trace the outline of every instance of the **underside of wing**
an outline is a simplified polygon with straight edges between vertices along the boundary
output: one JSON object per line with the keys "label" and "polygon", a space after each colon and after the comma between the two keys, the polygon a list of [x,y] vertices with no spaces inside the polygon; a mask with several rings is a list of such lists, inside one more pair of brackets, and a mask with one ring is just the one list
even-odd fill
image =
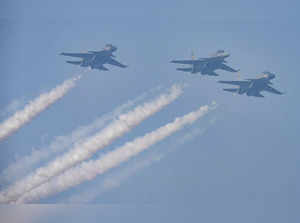
{"label": "underside of wing", "polygon": [[250,83],[247,81],[217,81],[220,83],[228,84],[237,85],[241,85],[239,86],[243,85],[246,85]]}
{"label": "underside of wing", "polygon": [[239,89],[237,88],[227,88],[223,89],[224,91],[233,92],[234,93],[239,91]]}
{"label": "underside of wing", "polygon": [[265,91],[267,91],[274,94],[282,95],[283,93],[279,91],[268,85],[267,85],[264,90]]}
{"label": "underside of wing", "polygon": [[218,76],[220,75],[214,72],[215,71],[212,71],[205,73],[210,76]]}
{"label": "underside of wing", "polygon": [[220,67],[220,69],[230,72],[238,72],[238,70],[236,70],[224,64],[221,64]]}
{"label": "underside of wing", "polygon": [[123,68],[126,68],[127,66],[122,64],[119,62],[111,58],[107,63],[109,64]]}
{"label": "underside of wing", "polygon": [[192,65],[200,62],[197,60],[172,60],[171,63],[183,64],[187,64]]}
{"label": "underside of wing", "polygon": [[100,65],[93,68],[98,69],[103,71],[107,71],[110,69],[108,69],[102,65]]}
{"label": "underside of wing", "polygon": [[191,68],[177,68],[176,70],[182,71],[185,72],[191,72],[194,70]]}
{"label": "underside of wing", "polygon": [[89,58],[93,56],[92,54],[86,53],[61,53],[60,55],[68,56],[73,57],[85,58]]}
{"label": "underside of wing", "polygon": [[68,63],[75,65],[81,65],[82,63],[82,61],[65,61]]}
{"label": "underside of wing", "polygon": [[258,92],[254,94],[251,96],[260,97],[265,97],[261,94],[259,93],[261,92]]}

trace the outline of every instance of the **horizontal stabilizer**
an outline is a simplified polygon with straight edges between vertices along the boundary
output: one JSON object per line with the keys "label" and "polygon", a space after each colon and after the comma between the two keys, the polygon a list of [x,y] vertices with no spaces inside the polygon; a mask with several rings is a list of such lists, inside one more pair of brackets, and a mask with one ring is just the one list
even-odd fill
{"label": "horizontal stabilizer", "polygon": [[218,76],[220,75],[216,73],[212,71],[213,72],[206,73],[207,75],[212,76]]}
{"label": "horizontal stabilizer", "polygon": [[62,52],[64,53],[60,53],[60,55],[73,57],[86,58],[86,59],[89,58],[93,57],[94,54],[88,53],[66,53]]}
{"label": "horizontal stabilizer", "polygon": [[179,68],[175,69],[177,70],[185,72],[192,72],[193,69],[191,68]]}
{"label": "horizontal stabilizer", "polygon": [[238,89],[234,88],[226,88],[228,89],[222,89],[225,91],[232,92],[236,93],[234,92],[238,92]]}
{"label": "horizontal stabilizer", "polygon": [[68,63],[76,65],[79,65],[83,62],[79,61],[65,61]]}
{"label": "horizontal stabilizer", "polygon": [[227,84],[238,85],[243,86],[247,86],[251,83],[248,81],[218,81],[220,83]]}
{"label": "horizontal stabilizer", "polygon": [[171,63],[186,64],[193,65],[191,64],[196,64],[200,61],[194,60],[173,60],[169,62],[171,62]]}

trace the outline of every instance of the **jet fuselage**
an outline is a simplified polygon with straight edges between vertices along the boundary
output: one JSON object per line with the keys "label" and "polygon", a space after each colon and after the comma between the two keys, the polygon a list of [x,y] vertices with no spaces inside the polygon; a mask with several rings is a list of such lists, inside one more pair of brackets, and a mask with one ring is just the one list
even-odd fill
{"label": "jet fuselage", "polygon": [[219,57],[205,58],[199,59],[199,63],[195,63],[193,66],[193,70],[192,73],[200,73],[204,75],[211,73],[213,71],[218,70],[216,69],[221,69],[221,65],[224,63],[226,63],[224,59],[229,56],[225,56],[227,57]]}
{"label": "jet fuselage", "polygon": [[112,54],[117,50],[117,47],[116,47],[111,44],[107,44],[102,51],[89,51],[86,53],[61,53],[61,55],[73,57],[78,57],[82,59],[79,61],[65,61],[68,63],[81,66],[82,67],[90,67],[91,69],[108,70],[107,68],[102,65],[107,64],[108,64],[124,68],[128,66],[122,64],[114,59],[112,58],[116,57]]}
{"label": "jet fuselage", "polygon": [[184,68],[177,68],[177,70],[186,72],[195,73],[200,73],[203,75],[218,76],[218,74],[214,71],[219,69],[224,70],[230,72],[235,72],[239,71],[232,68],[227,65],[224,64],[228,63],[224,60],[231,55],[229,54],[224,52],[224,50],[219,50],[211,56],[210,57],[194,59],[193,57],[191,60],[173,60],[170,62],[181,64],[190,65],[190,67]]}
{"label": "jet fuselage", "polygon": [[222,90],[226,91],[233,92],[240,94],[246,94],[247,96],[264,97],[261,93],[263,91],[267,91],[272,93],[281,95],[283,93],[277,90],[270,86],[272,84],[271,80],[275,78],[275,74],[265,71],[262,77],[255,78],[253,79],[247,79],[243,81],[218,81],[221,83],[228,84],[237,85],[237,88],[226,88]]}

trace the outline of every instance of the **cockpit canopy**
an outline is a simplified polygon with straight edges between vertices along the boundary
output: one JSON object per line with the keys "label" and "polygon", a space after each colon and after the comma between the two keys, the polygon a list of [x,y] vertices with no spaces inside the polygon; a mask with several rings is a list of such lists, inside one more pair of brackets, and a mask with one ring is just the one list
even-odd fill
{"label": "cockpit canopy", "polygon": [[216,53],[213,54],[212,57],[224,57],[225,58],[229,56],[229,55],[227,52],[226,54],[224,50],[217,50]]}
{"label": "cockpit canopy", "polygon": [[106,44],[104,49],[110,51],[111,51],[113,52],[117,50],[117,47],[112,45],[113,44]]}
{"label": "cockpit canopy", "polygon": [[265,72],[261,72],[263,73],[263,77],[270,79],[274,79],[276,75],[275,74],[268,71],[263,71]]}

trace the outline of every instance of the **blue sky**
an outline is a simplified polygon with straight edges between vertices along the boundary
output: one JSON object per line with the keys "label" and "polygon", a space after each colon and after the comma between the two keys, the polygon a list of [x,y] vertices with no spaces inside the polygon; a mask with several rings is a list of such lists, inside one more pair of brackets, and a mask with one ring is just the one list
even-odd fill
{"label": "blue sky", "polygon": [[[214,113],[196,123],[194,127],[206,126],[209,118],[217,117],[218,121],[207,129],[203,135],[192,140],[160,161],[140,171],[123,182],[121,186],[99,196],[94,205],[60,206],[63,211],[55,211],[55,206],[47,205],[24,206],[22,213],[32,215],[42,212],[41,217],[32,218],[29,222],[43,222],[62,221],[70,218],[75,222],[97,222],[103,219],[107,222],[119,222],[120,218],[127,222],[154,221],[177,222],[187,221],[200,222],[300,222],[296,208],[299,201],[299,148],[298,135],[300,128],[298,89],[299,73],[297,65],[300,57],[299,40],[300,35],[298,14],[300,3],[293,1],[280,2],[272,1],[168,1],[71,1],[4,1],[0,3],[1,61],[2,76],[0,84],[1,91],[0,104],[1,111],[14,100],[30,100],[83,70],[64,62],[65,58],[58,55],[61,51],[72,52],[101,49],[107,42],[118,46],[117,56],[118,60],[129,65],[126,69],[111,67],[109,72],[89,71],[71,92],[5,141],[1,142],[0,171],[14,161],[16,155],[21,157],[30,153],[32,149],[48,145],[57,136],[66,135],[76,128],[90,123],[101,115],[159,85],[167,88],[173,83],[187,81],[189,85],[181,97],[163,110],[136,127],[128,134],[114,142],[108,149],[113,148],[159,127],[174,119],[214,100],[220,105]],[[176,70],[174,64],[169,64],[170,60],[190,57],[192,49],[198,57],[204,57],[219,49],[223,49],[232,55],[228,60],[232,67],[241,69],[242,78],[252,78],[265,69],[277,74],[274,86],[287,94],[280,96],[264,93],[264,99],[233,95],[222,91],[223,86],[215,81],[237,79],[235,74],[220,71],[221,76],[214,78],[187,75]],[[41,202],[51,203],[75,192],[79,192],[97,181],[92,181]],[[187,128],[152,148],[158,151],[191,129]],[[21,208],[12,206],[8,208],[12,212]],[[7,207],[2,206],[2,213],[7,212]]]}

